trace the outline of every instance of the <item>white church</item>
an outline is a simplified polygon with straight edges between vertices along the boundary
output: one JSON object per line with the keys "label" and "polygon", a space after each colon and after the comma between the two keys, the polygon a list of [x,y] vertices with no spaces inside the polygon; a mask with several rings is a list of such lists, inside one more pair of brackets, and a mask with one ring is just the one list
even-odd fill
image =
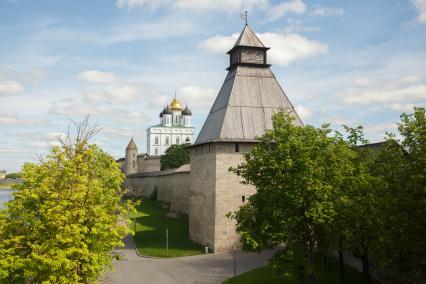
{"label": "white church", "polygon": [[152,126],[147,129],[147,154],[150,156],[157,156],[164,155],[165,151],[172,145],[187,144],[193,144],[194,140],[195,131],[191,123],[192,113],[188,107],[183,108],[183,106],[175,97],[171,103],[165,107],[159,115],[160,119],[160,123],[156,125]]}

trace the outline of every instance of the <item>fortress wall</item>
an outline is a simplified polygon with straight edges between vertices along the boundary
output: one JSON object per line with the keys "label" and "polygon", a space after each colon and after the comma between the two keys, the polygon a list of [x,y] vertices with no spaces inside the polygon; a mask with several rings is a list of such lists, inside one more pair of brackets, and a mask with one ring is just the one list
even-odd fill
{"label": "fortress wall", "polygon": [[165,175],[161,175],[157,177],[158,191],[158,199],[164,202],[167,202],[171,204],[171,208],[170,211],[179,213],[183,213],[188,214],[189,194],[189,172],[174,172],[176,173]]}
{"label": "fortress wall", "polygon": [[152,156],[146,157],[142,156],[138,156],[137,160],[138,168],[138,172],[153,172],[160,171],[160,157],[150,157]]}
{"label": "fortress wall", "polygon": [[170,211],[172,212],[188,214],[189,195],[190,165],[184,165],[179,168],[164,171],[150,172],[145,172],[128,175],[125,181],[125,185],[129,190],[129,195],[149,197],[156,188],[158,200],[171,204]]}
{"label": "fortress wall", "polygon": [[126,185],[128,185],[129,192],[131,195],[140,196],[144,196],[149,197],[152,193],[155,187],[156,183],[156,176],[147,176],[143,177],[130,177],[126,178]]}

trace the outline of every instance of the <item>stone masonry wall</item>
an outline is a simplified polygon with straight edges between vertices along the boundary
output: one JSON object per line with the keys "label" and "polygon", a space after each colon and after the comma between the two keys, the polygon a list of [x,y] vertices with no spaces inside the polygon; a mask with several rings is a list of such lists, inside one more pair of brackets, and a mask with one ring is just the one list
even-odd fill
{"label": "stone masonry wall", "polygon": [[130,195],[150,197],[155,188],[157,191],[157,198],[161,201],[169,203],[171,206],[170,210],[172,212],[188,214],[189,198],[189,165],[183,165],[181,168],[163,171],[139,173],[130,175],[127,176],[125,183],[129,190]]}
{"label": "stone masonry wall", "polygon": [[251,185],[245,185],[241,183],[242,178],[236,174],[227,170],[231,167],[236,167],[244,161],[243,154],[252,147],[253,143],[238,143],[238,152],[234,143],[218,143],[216,146],[216,190],[215,201],[216,205],[215,212],[215,240],[214,244],[216,252],[227,251],[240,247],[239,237],[235,230],[235,222],[226,216],[227,213],[237,211],[241,205],[248,201],[249,196],[256,192],[256,188]]}
{"label": "stone masonry wall", "polygon": [[190,181],[189,204],[189,235],[192,240],[203,245],[207,245],[211,250],[215,250],[215,219],[215,181],[216,167],[215,144],[211,143],[191,148],[191,164]]}
{"label": "stone masonry wall", "polygon": [[160,171],[160,157],[150,157],[138,156],[137,162],[138,166],[138,172],[151,172]]}
{"label": "stone masonry wall", "polygon": [[194,241],[203,245],[207,245],[211,249],[216,252],[231,251],[234,247],[239,249],[240,245],[239,237],[235,230],[235,222],[226,216],[227,213],[237,211],[248,199],[256,190],[254,186],[241,184],[242,178],[235,174],[229,171],[229,167],[235,167],[244,161],[243,154],[249,150],[253,145],[252,143],[234,143],[212,143],[196,146],[191,149],[191,162],[189,208],[189,228],[190,238]]}

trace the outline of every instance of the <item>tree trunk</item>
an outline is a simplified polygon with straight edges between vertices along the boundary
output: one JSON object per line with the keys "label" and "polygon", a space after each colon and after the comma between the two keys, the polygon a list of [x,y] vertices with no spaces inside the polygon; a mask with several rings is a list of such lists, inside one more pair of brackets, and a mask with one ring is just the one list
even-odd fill
{"label": "tree trunk", "polygon": [[304,279],[302,271],[302,269],[303,268],[299,267],[297,269],[297,276],[298,284],[304,284]]}
{"label": "tree trunk", "polygon": [[308,283],[311,284],[315,284],[316,282],[314,271],[314,264],[315,266],[314,259],[314,249],[315,243],[312,230],[309,230],[308,237],[308,249],[309,257],[310,273],[308,276]]}
{"label": "tree trunk", "polygon": [[344,258],[343,251],[341,250],[338,251],[339,261],[339,266],[340,278],[340,282],[343,284],[345,281],[344,264]]}
{"label": "tree trunk", "polygon": [[371,283],[370,273],[369,269],[369,265],[368,256],[365,254],[361,256],[362,265],[363,273],[364,283],[369,284]]}

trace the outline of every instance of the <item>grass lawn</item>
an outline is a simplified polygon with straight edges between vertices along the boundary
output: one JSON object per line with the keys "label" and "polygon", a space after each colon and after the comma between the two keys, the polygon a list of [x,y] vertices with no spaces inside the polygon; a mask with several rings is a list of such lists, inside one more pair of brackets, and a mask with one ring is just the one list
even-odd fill
{"label": "grass lawn", "polygon": [[166,229],[168,229],[169,241],[169,246],[168,257],[173,257],[195,255],[204,253],[202,246],[194,243],[190,240],[188,235],[189,229],[189,220],[187,215],[182,215],[178,218],[167,218],[166,215],[169,211],[161,201],[154,201],[148,198],[143,198],[140,205],[137,209],[136,213],[129,216],[132,220],[136,216],[136,233],[134,237],[136,246],[140,254],[148,256],[163,257],[167,257],[166,248]]}
{"label": "grass lawn", "polygon": [[8,183],[4,184],[0,184],[0,190],[3,189],[11,189],[12,185],[16,184],[14,183]]}
{"label": "grass lawn", "polygon": [[[264,283],[273,284],[278,283],[282,284],[291,283],[297,283],[297,280],[291,269],[286,270],[286,275],[282,278],[278,278],[271,266],[267,265],[247,272],[232,278],[227,279],[223,284],[237,284],[241,283],[248,284],[259,284]],[[317,257],[316,272],[316,277],[317,283],[332,284],[336,283],[336,284],[340,283],[338,263],[336,259],[332,257],[327,257],[327,269],[323,268],[320,262],[321,257]],[[351,267],[345,264],[345,283],[350,284],[363,283],[362,274]]]}

